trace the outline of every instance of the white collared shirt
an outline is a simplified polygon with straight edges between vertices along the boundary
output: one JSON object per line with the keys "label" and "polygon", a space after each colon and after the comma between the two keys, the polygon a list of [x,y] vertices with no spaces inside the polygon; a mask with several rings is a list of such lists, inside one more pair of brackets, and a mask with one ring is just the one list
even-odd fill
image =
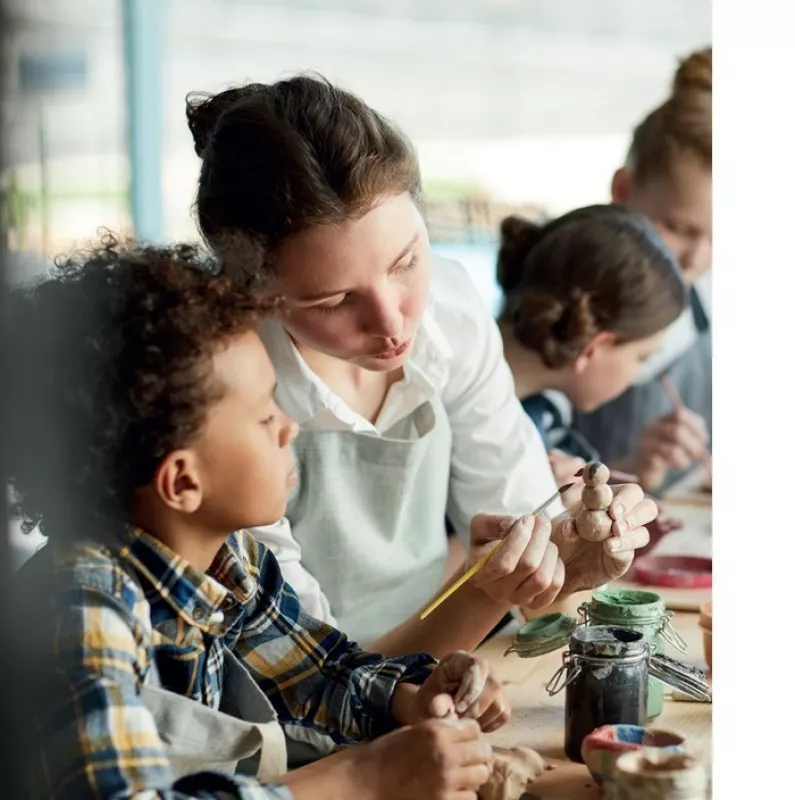
{"label": "white collared shirt", "polygon": [[[305,429],[351,430],[365,435],[380,436],[436,394],[440,394],[448,415],[453,439],[447,513],[458,534],[467,542],[470,519],[480,512],[520,515],[531,511],[554,493],[556,487],[541,436],[516,399],[512,375],[503,355],[502,340],[496,324],[463,266],[434,256],[428,306],[417,334],[412,352],[404,367],[404,378],[391,387],[375,424],[360,416],[326,386],[306,364],[276,318],[270,319],[260,331],[278,376],[276,398],[279,405]],[[288,519],[256,529],[252,532],[276,554],[286,581],[295,589],[307,613],[334,624],[329,604],[318,582],[301,566],[301,548],[292,535]],[[564,510],[558,501],[548,511],[551,517]]]}

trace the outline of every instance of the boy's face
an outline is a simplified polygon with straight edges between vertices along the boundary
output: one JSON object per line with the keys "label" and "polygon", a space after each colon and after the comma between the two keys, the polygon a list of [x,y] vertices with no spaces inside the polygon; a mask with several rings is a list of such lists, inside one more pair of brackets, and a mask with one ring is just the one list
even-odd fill
{"label": "boy's face", "polygon": [[254,332],[247,332],[232,339],[212,357],[213,378],[224,387],[224,397],[210,408],[202,433],[191,446],[199,486],[200,498],[195,521],[205,529],[231,532],[238,529],[277,522],[284,515],[290,489],[296,484],[295,460],[290,446],[297,434],[297,424],[279,408],[274,400],[275,372],[262,342]]}

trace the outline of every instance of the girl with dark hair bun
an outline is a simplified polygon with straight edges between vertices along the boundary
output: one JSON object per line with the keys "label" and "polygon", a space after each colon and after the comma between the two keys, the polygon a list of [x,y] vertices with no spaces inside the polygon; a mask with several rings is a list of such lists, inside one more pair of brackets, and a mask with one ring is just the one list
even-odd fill
{"label": "girl with dark hair bun", "polygon": [[666,329],[678,318],[685,306],[686,291],[679,265],[645,216],[618,206],[604,205],[579,209],[541,226],[515,216],[502,221],[497,276],[506,296],[499,322],[506,355],[522,405],[540,431],[547,447],[564,451],[553,463],[559,481],[567,481],[586,460],[598,459],[600,455],[570,428],[571,408],[585,412],[594,410],[626,389],[660,345]]}

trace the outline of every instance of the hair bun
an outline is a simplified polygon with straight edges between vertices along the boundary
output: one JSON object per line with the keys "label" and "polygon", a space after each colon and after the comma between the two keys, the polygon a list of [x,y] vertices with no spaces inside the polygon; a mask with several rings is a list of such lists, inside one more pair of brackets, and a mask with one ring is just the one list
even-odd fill
{"label": "hair bun", "polygon": [[674,98],[678,95],[695,91],[712,92],[712,48],[708,47],[693,53],[682,61],[674,76],[672,91]]}
{"label": "hair bun", "polygon": [[500,244],[497,265],[497,278],[504,292],[510,292],[520,281],[523,270],[523,263],[528,253],[541,237],[544,227],[518,215],[513,215],[503,219],[500,225]]}
{"label": "hair bun", "polygon": [[221,118],[227,110],[238,102],[265,88],[262,84],[252,84],[245,87],[240,87],[226,90],[214,95],[208,93],[192,92],[186,96],[186,114],[188,125],[194,141],[194,149],[199,158],[203,157]]}

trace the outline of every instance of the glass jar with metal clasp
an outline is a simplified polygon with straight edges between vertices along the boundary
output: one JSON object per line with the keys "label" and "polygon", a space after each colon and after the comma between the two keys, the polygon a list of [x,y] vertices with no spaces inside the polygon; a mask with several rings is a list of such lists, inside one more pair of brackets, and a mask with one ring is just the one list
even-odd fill
{"label": "glass jar with metal clasp", "polygon": [[[656,654],[664,654],[666,642],[681,652],[686,652],[687,645],[671,624],[673,613],[666,610],[663,596],[650,591],[623,589],[608,589],[594,593],[590,601],[581,605],[578,610],[586,625],[600,625],[617,626],[642,632],[647,642],[655,647]],[[651,720],[662,714],[664,697],[664,685],[654,677],[650,677],[647,704],[647,718]]]}
{"label": "glass jar with metal clasp", "polygon": [[642,631],[615,626],[581,625],[572,617],[561,614],[548,614],[530,621],[522,626],[505,654],[515,653],[521,657],[537,657],[569,646],[563,654],[563,663],[545,687],[551,696],[565,689],[565,753],[570,759],[582,763],[581,748],[583,739],[593,730],[606,724],[629,724],[645,726],[647,722],[648,681],[650,675],[690,697],[700,700],[712,700],[705,674],[700,670],[677,661],[657,652],[656,644],[648,642]]}

